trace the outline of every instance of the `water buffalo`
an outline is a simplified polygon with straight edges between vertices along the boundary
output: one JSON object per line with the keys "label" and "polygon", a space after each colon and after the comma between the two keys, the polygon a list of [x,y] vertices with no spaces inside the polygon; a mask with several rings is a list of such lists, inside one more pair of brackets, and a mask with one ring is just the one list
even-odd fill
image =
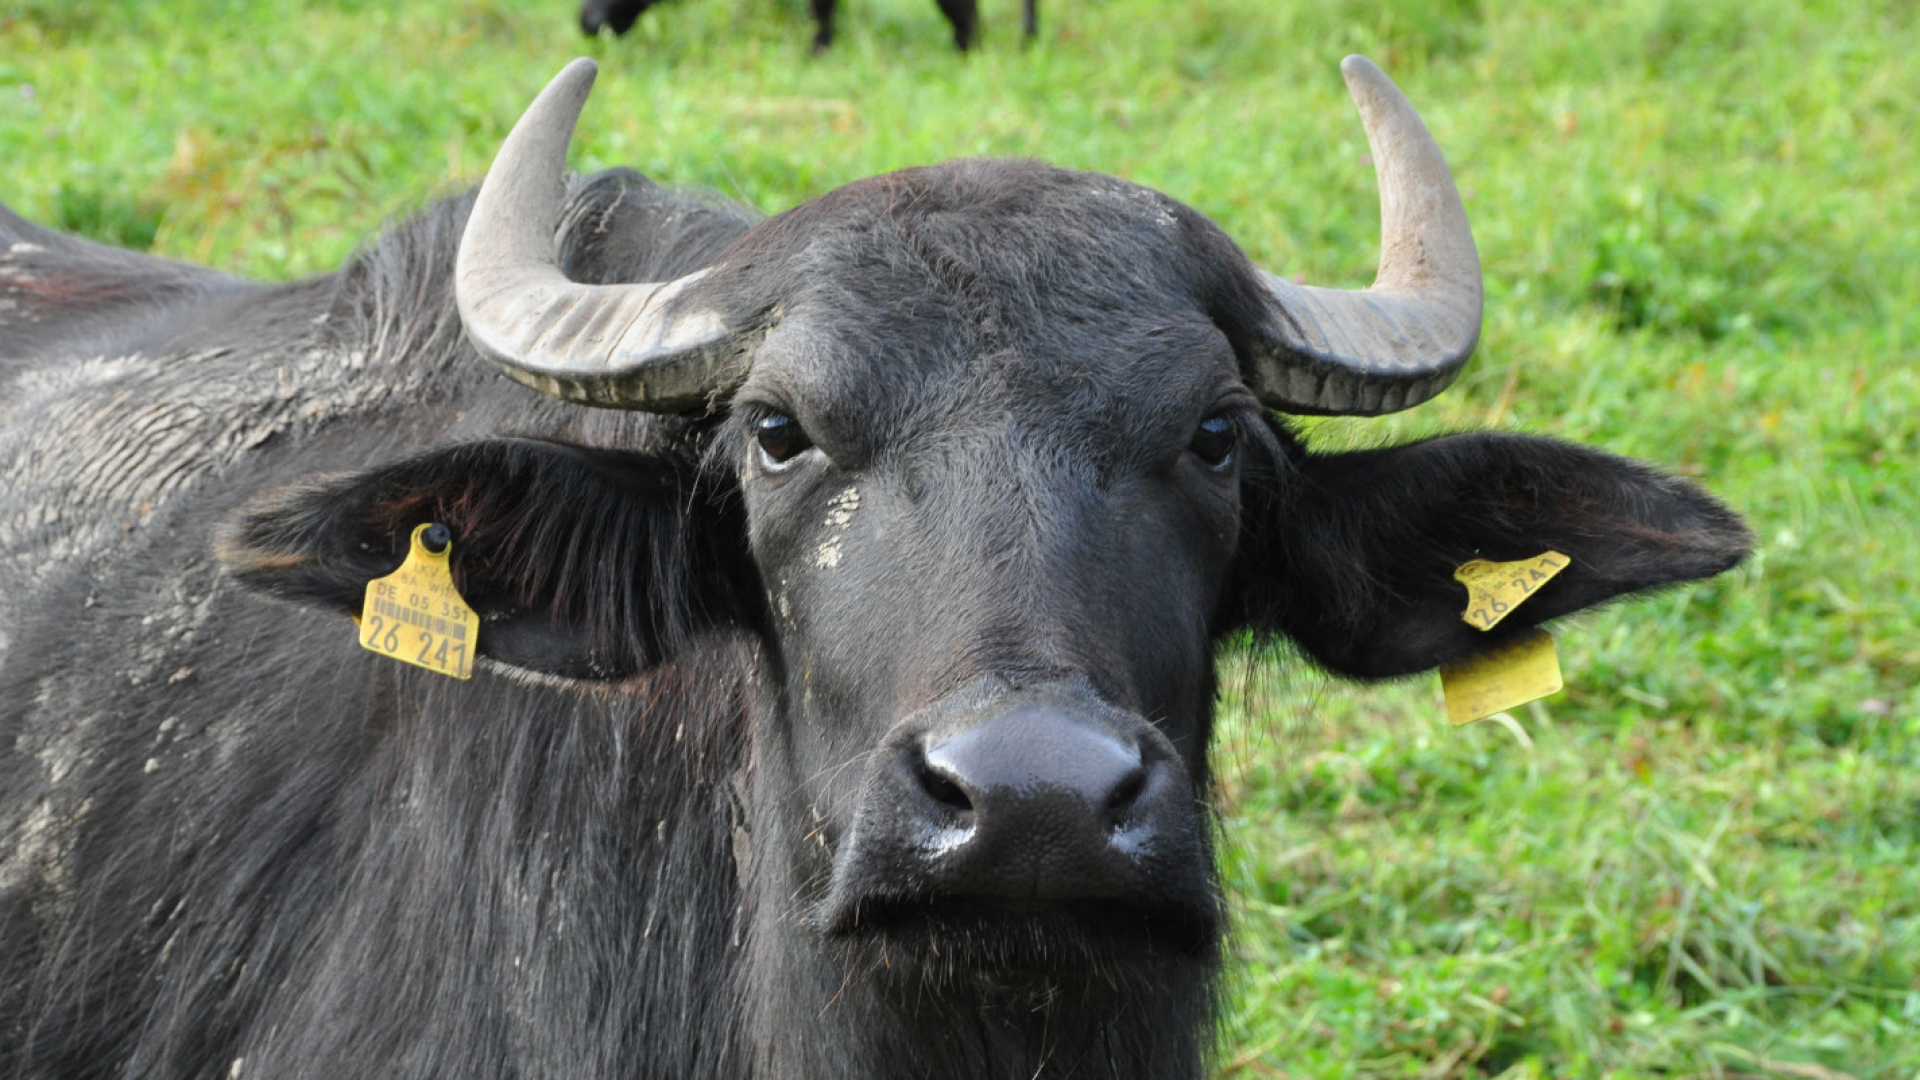
{"label": "water buffalo", "polygon": [[[1453,183],[1426,129],[1384,74],[1357,57],[1344,65],[1378,162],[1385,227],[1377,282],[1361,292],[1305,287],[1261,271],[1194,209],[1124,181],[1022,161],[970,160],[872,177],[768,219],[622,171],[567,180],[561,162],[594,69],[576,61],[533,103],[480,188],[395,226],[334,274],[288,284],[256,283],[62,236],[0,213],[0,1074],[7,1077],[1194,1078],[1207,1062],[1223,930],[1207,809],[1214,644],[1224,635],[1287,636],[1325,670],[1367,679],[1416,673],[1507,641],[1523,627],[1631,592],[1718,573],[1748,548],[1741,521],[1692,485],[1633,462],[1553,440],[1480,432],[1343,454],[1312,451],[1278,413],[1380,414],[1443,390],[1475,347],[1482,304],[1477,256]],[[355,643],[368,582],[394,570],[426,523],[480,620],[478,670],[465,682],[375,656]],[[1572,564],[1492,632],[1464,624],[1457,565],[1552,550]]]}
{"label": "water buffalo", "polygon": [[[582,0],[578,19],[582,30],[588,36],[597,35],[601,29],[609,29],[617,36],[625,34],[640,15],[660,0]],[[977,0],[935,0],[952,27],[955,46],[962,51],[969,50],[975,41],[977,24]],[[812,47],[816,54],[830,47],[834,34],[833,21],[837,5],[836,0],[809,0],[810,10],[816,26]],[[1029,41],[1037,35],[1036,0],[1023,0],[1023,33]]]}

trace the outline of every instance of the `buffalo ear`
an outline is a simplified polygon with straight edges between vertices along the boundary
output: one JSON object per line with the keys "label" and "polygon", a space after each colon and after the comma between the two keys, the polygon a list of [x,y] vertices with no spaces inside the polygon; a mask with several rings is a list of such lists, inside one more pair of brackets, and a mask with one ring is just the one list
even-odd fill
{"label": "buffalo ear", "polygon": [[[1546,620],[1632,593],[1715,575],[1737,564],[1750,550],[1751,537],[1739,517],[1694,485],[1627,459],[1548,439],[1480,432],[1444,437],[1388,449],[1294,457],[1295,476],[1273,485],[1280,494],[1249,506],[1228,623],[1292,637],[1320,666],[1359,679],[1405,675],[1466,658]],[[1572,563],[1486,633],[1462,621],[1468,593],[1452,574],[1468,560],[1512,561],[1553,550],[1569,556]]]}
{"label": "buffalo ear", "polygon": [[358,614],[368,582],[391,572],[404,560],[414,526],[437,521],[452,529],[451,573],[457,588],[481,617],[479,654],[540,673],[589,678],[622,677],[659,663],[703,629],[752,619],[758,593],[736,504],[690,466],[669,459],[534,440],[500,439],[455,446],[361,473],[330,477],[273,494],[241,510],[222,532],[218,550],[225,569],[246,588],[299,603]]}

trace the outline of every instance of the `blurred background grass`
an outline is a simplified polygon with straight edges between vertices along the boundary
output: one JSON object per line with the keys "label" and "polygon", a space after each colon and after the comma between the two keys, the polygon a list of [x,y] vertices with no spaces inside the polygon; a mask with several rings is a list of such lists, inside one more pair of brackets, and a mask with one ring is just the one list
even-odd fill
{"label": "blurred background grass", "polygon": [[1042,38],[1022,49],[1015,0],[984,0],[984,47],[961,58],[931,0],[844,0],[839,43],[815,60],[801,0],[672,0],[618,41],[580,39],[569,0],[10,0],[0,11],[0,199],[31,218],[124,245],[271,278],[325,271],[389,217],[476,179],[526,100],[571,55],[597,56],[604,72],[574,148],[576,168],[632,165],[662,180],[703,184],[772,212],[877,171],[967,154],[1031,155],[1160,187],[1211,215],[1268,268],[1330,285],[1364,285],[1376,254],[1377,214],[1364,140],[1336,73],[1339,57],[1358,50],[1383,64],[1420,108],[1455,166],[1486,264],[1489,315],[1478,360],[1447,396],[1393,419],[1312,423],[1317,445],[1356,446],[1468,425],[1551,433],[1653,460],[1704,482],[1751,517],[1761,548],[1748,566],[1715,582],[1576,620],[1559,634],[1570,689],[1511,718],[1449,731],[1430,680],[1354,689],[1313,676],[1288,658],[1228,649],[1219,784],[1237,955],[1218,1071],[1240,1077],[1920,1077],[1920,439],[1919,9],[1909,0],[1628,0],[1579,6],[1541,0],[1042,0]]}

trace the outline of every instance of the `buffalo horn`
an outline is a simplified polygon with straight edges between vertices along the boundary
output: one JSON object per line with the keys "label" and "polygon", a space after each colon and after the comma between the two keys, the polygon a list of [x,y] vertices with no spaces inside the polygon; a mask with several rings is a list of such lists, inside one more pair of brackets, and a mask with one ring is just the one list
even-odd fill
{"label": "buffalo horn", "polygon": [[455,297],[463,326],[473,346],[517,380],[554,397],[596,406],[679,413],[708,412],[746,377],[751,341],[714,312],[677,299],[707,276],[704,270],[664,283],[589,285],[569,281],[557,263],[555,236],[565,192],[564,160],[574,127],[598,70],[593,61],[581,58],[565,67],[533,102],[505,140],[477,196],[457,254]]}
{"label": "buffalo horn", "polygon": [[1341,68],[1363,121],[1378,174],[1382,222],[1381,254],[1374,284],[1365,290],[1337,290],[1298,285],[1263,271],[1272,315],[1254,350],[1248,382],[1264,403],[1284,412],[1374,416],[1412,407],[1443,391],[1464,365],[1478,341],[1482,309],[1482,286],[1478,257],[1464,209],[1444,159],[1422,121],[1390,79],[1365,57],[1349,56]]}

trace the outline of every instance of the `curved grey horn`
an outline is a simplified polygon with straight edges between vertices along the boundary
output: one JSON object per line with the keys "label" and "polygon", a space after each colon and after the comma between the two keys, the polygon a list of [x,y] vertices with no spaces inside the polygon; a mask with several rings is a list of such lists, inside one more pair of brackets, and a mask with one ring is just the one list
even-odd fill
{"label": "curved grey horn", "polygon": [[1375,283],[1366,290],[1348,291],[1301,286],[1262,271],[1274,312],[1248,378],[1257,396],[1270,407],[1296,413],[1379,415],[1415,406],[1445,389],[1471,356],[1479,335],[1482,309],[1481,269],[1466,215],[1443,157],[1421,120],[1391,80],[1365,57],[1348,56],[1341,67],[1365,127],[1379,179],[1382,225],[1381,253]]}
{"label": "curved grey horn", "polygon": [[554,397],[599,406],[663,412],[706,412],[745,378],[752,341],[711,310],[676,310],[672,301],[708,274],[703,270],[669,282],[625,285],[583,285],[569,280],[557,265],[555,234],[565,193],[564,156],[598,68],[584,57],[566,66],[533,102],[505,140],[477,196],[457,254],[455,298],[463,326],[475,347],[516,379]]}

